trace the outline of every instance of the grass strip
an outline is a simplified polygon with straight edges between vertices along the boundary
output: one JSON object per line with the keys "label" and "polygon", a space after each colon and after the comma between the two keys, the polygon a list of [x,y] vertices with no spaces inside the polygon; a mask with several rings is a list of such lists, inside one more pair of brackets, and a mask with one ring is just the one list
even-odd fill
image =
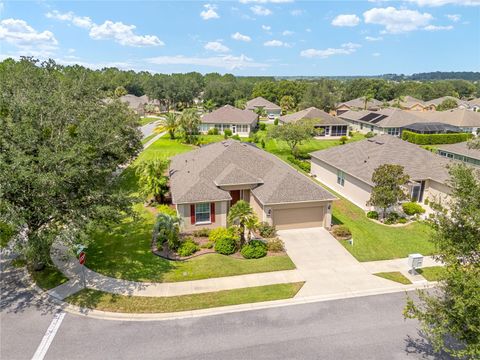
{"label": "grass strip", "polygon": [[373,275],[383,278],[399,283],[406,285],[411,284],[412,284],[411,281],[402,274],[399,272],[379,272],[381,273],[376,273]]}

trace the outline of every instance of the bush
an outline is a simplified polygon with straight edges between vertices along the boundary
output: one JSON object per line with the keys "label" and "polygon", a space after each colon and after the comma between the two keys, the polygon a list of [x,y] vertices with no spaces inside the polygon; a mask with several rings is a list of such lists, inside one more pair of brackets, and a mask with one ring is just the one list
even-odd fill
{"label": "bush", "polygon": [[299,159],[306,160],[310,160],[311,158],[310,154],[303,152],[298,152],[297,154],[297,158]]}
{"label": "bush", "polygon": [[265,141],[263,138],[261,141],[261,145],[263,149],[265,148],[266,144],[265,145]]}
{"label": "bush", "polygon": [[233,134],[232,139],[239,140],[240,140],[240,136],[237,134],[235,135],[234,136]]}
{"label": "bush", "polygon": [[266,130],[266,124],[264,123],[260,123],[259,125],[259,129],[263,131]]}
{"label": "bush", "polygon": [[365,135],[365,138],[371,138],[375,136],[375,133],[371,132],[367,132]]}
{"label": "bush", "polygon": [[348,134],[349,137],[353,137],[354,135],[352,131],[349,131]]}
{"label": "bush", "polygon": [[181,243],[177,250],[177,254],[182,257],[186,257],[191,255],[197,251],[199,250],[199,246],[190,238],[187,238],[186,240]]}
{"label": "bush", "polygon": [[267,242],[267,247],[268,251],[273,252],[280,252],[284,251],[284,244],[282,240],[277,237],[277,238],[268,239]]}
{"label": "bush", "polygon": [[417,214],[421,214],[425,213],[425,209],[419,204],[415,202],[405,202],[407,203],[403,203],[402,206],[403,212],[407,215],[412,216]]}
{"label": "bush", "polygon": [[394,224],[398,222],[399,217],[398,213],[394,212],[389,212],[385,220],[385,224]]}
{"label": "bush", "polygon": [[154,227],[153,233],[153,237],[158,245],[162,245],[164,242],[168,242],[168,246],[171,250],[175,250],[180,246],[179,231],[179,220],[176,216],[172,216],[162,213],[158,213],[156,221]]}
{"label": "bush", "polygon": [[346,143],[348,140],[347,136],[343,136],[339,139],[340,141],[340,142],[342,145]]}
{"label": "bush", "polygon": [[275,236],[276,234],[276,230],[275,226],[271,225],[267,222],[262,222],[258,225],[257,229],[261,237],[262,236],[264,238],[271,238]]}
{"label": "bush", "polygon": [[214,247],[215,243],[211,241],[208,242],[200,245],[201,248],[208,249],[212,249]]}
{"label": "bush", "polygon": [[214,127],[215,128],[210,128],[208,131],[208,135],[218,135],[219,133],[219,132],[218,128]]}
{"label": "bush", "polygon": [[334,225],[332,228],[332,233],[338,238],[350,238],[351,236],[351,232],[347,226],[343,225]]}
{"label": "bush", "polygon": [[376,211],[368,211],[367,214],[367,218],[374,219],[378,220],[379,216],[378,212]]}
{"label": "bush", "polygon": [[407,223],[408,221],[405,217],[401,217],[398,221],[398,223],[403,224]]}
{"label": "bush", "polygon": [[253,240],[249,242],[241,249],[241,253],[244,258],[249,259],[255,259],[260,258],[266,256],[267,252],[267,247],[265,243],[263,241],[259,240]]}
{"label": "bush", "polygon": [[158,213],[161,213],[166,214],[170,216],[175,216],[177,215],[176,210],[172,208],[167,205],[158,205],[160,206],[156,206],[156,208],[158,211]]}
{"label": "bush", "polygon": [[293,156],[288,156],[287,159],[289,162],[297,166],[304,171],[310,173],[311,169],[311,165],[310,162],[298,159]]}
{"label": "bush", "polygon": [[223,131],[225,136],[228,137],[232,136],[232,131],[230,129],[226,129]]}
{"label": "bush", "polygon": [[258,143],[259,142],[259,138],[257,134],[256,133],[253,137],[252,141],[255,143]]}
{"label": "bush", "polygon": [[234,254],[237,248],[237,244],[236,237],[235,237],[231,235],[226,235],[216,240],[215,245],[215,251],[220,254],[227,255]]}
{"label": "bush", "polygon": [[278,125],[279,121],[279,119],[277,118],[275,118],[274,123],[274,125]]}
{"label": "bush", "polygon": [[218,227],[209,231],[209,235],[208,236],[210,241],[216,243],[217,240],[223,237],[231,235],[233,233],[226,228],[222,227]]}
{"label": "bush", "polygon": [[402,130],[402,139],[411,143],[419,145],[425,145],[446,144],[457,143],[466,141],[472,138],[474,134],[468,133],[457,133],[435,134],[420,134],[412,132],[407,130]]}
{"label": "bush", "polygon": [[193,235],[196,237],[209,237],[210,232],[211,230],[207,228],[203,228],[198,230],[193,231]]}

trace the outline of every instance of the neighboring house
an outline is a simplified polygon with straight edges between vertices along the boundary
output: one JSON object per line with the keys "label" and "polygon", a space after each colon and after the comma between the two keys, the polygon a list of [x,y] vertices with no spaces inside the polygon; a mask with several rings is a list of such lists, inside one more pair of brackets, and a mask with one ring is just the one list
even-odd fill
{"label": "neighboring house", "polygon": [[241,199],[250,204],[260,220],[274,225],[279,229],[286,229],[312,227],[329,227],[331,223],[331,206],[336,197],[306,176],[300,173],[275,156],[249,143],[243,143],[232,139],[210,144],[193,151],[172,157],[169,172],[172,201],[181,220],[183,230],[188,231],[201,228],[227,227],[227,215],[231,206]]}
{"label": "neighboring house", "polygon": [[210,128],[217,128],[221,134],[226,129],[230,129],[234,135],[238,135],[242,137],[248,137],[253,130],[257,127],[258,119],[258,115],[249,110],[241,110],[230,105],[226,105],[209,113],[203,115],[201,118],[200,132],[207,133]]}
{"label": "neighboring house", "polygon": [[406,110],[419,111],[430,111],[435,110],[435,106],[431,105],[429,105],[423,101],[418,99],[411,96],[404,96],[402,100],[403,101],[398,102],[398,100],[396,99],[390,101],[389,103],[391,106],[395,106],[399,105],[400,109]]}
{"label": "neighboring house", "polygon": [[480,98],[476,98],[476,99],[471,100],[467,102],[468,104],[468,110],[471,110],[476,112],[480,111]]}
{"label": "neighboring house", "polygon": [[348,123],[340,118],[331,115],[322,110],[320,110],[314,107],[312,107],[290,114],[279,117],[279,123],[283,124],[294,123],[298,121],[307,119],[311,120],[315,120],[315,127],[323,129],[323,131],[320,136],[323,137],[337,137],[346,136],[348,133]]}
{"label": "neighboring house", "polygon": [[337,116],[347,111],[351,110],[355,111],[362,110],[369,110],[373,111],[380,110],[383,104],[381,101],[374,99],[369,100],[365,105],[365,98],[357,98],[352,100],[345,102],[337,104],[336,109],[336,114]]}
{"label": "neighboring house", "polygon": [[435,111],[436,110],[438,106],[446,100],[452,100],[456,102],[457,104],[457,108],[466,108],[466,104],[468,108],[468,104],[464,101],[463,101],[455,97],[451,96],[445,96],[425,102],[427,106],[433,107]]}
{"label": "neighboring house", "polygon": [[148,107],[151,107],[152,112],[158,112],[162,111],[160,101],[156,99],[149,99],[148,95],[143,95],[139,97],[135,95],[131,94],[126,95],[122,96],[118,99],[123,102],[127,104],[129,108],[142,117],[149,110]]}
{"label": "neighboring house", "polygon": [[374,185],[371,179],[375,169],[384,164],[394,164],[403,166],[405,171],[410,177],[410,182],[407,191],[413,200],[423,203],[426,199],[443,202],[447,199],[450,190],[447,184],[449,177],[447,166],[451,161],[418,146],[389,135],[380,135],[373,138],[363,140],[332,148],[311,153],[311,173],[319,181],[348,199],[358,206],[366,210],[371,209],[367,204]]}
{"label": "neighboring house", "polygon": [[265,99],[262,97],[257,97],[248,101],[246,104],[245,109],[253,111],[255,111],[260,108],[264,109],[267,115],[273,115],[277,117],[281,115],[281,107],[278,105]]}
{"label": "neighboring house", "polygon": [[447,124],[436,122],[427,122],[429,123],[417,122],[419,123],[414,123],[403,127],[401,131],[406,130],[416,133],[421,134],[435,134],[456,133],[462,133],[462,131],[459,127]]}
{"label": "neighboring house", "polygon": [[469,148],[467,142],[463,142],[461,143],[449,144],[443,145],[439,145],[438,148],[437,153],[442,156],[452,159],[458,160],[473,165],[480,166],[480,149],[473,149]]}
{"label": "neighboring house", "polygon": [[[462,109],[456,109],[438,112],[436,111],[408,111],[395,108],[387,108],[375,112],[369,111],[349,111],[338,116],[349,123],[353,130],[364,133],[371,132],[378,134],[387,134],[396,136],[400,136],[403,129],[412,125],[420,123],[427,124],[440,124],[450,125],[459,128],[462,132],[466,132],[476,134],[480,126],[480,113],[475,112]],[[440,129],[440,133],[444,132],[444,129]]]}

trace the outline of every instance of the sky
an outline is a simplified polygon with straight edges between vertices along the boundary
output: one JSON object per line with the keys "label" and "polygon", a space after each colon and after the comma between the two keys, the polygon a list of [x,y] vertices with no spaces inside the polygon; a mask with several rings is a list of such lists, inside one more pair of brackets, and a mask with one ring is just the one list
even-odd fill
{"label": "sky", "polygon": [[265,0],[209,1],[0,1],[0,60],[8,57],[33,56],[40,59],[52,58],[63,65],[79,64],[96,69],[112,66],[122,69],[166,73],[197,71],[203,73],[214,72],[266,76],[323,76],[372,75],[389,73],[406,74],[434,71],[480,71],[480,0],[416,0],[394,1],[385,0],[325,1]]}

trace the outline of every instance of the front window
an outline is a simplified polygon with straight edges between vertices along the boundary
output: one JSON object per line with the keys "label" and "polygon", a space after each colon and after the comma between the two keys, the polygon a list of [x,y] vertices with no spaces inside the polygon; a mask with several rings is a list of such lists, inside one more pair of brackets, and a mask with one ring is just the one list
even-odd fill
{"label": "front window", "polygon": [[195,205],[195,222],[198,223],[204,223],[209,222],[211,221],[210,212],[210,203],[200,203]]}
{"label": "front window", "polygon": [[337,173],[337,183],[342,186],[344,186],[345,180],[345,173],[342,171],[338,170]]}
{"label": "front window", "polygon": [[346,136],[347,134],[347,126],[341,125],[339,126],[332,126],[331,129],[331,135],[334,136]]}
{"label": "front window", "polygon": [[387,134],[394,136],[400,136],[400,129],[398,128],[387,128]]}

